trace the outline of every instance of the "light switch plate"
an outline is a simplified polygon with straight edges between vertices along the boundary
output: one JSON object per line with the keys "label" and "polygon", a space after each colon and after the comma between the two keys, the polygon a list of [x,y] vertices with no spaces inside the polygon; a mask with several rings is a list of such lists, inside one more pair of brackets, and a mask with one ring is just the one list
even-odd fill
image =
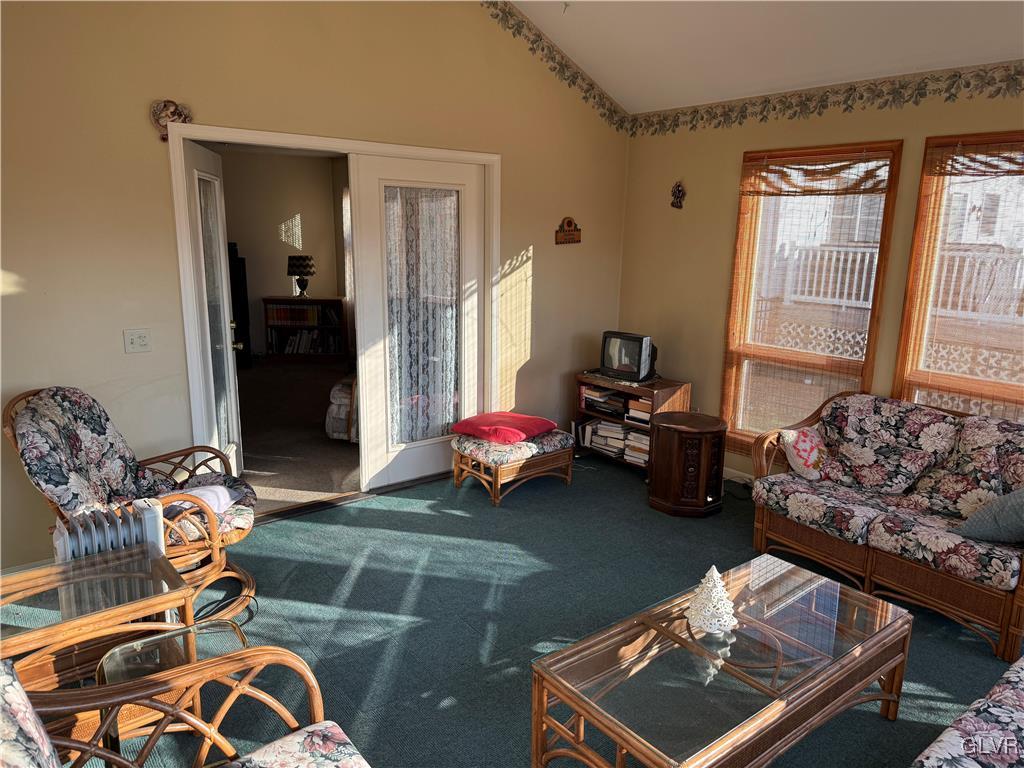
{"label": "light switch plate", "polygon": [[142,329],[125,329],[123,332],[125,352],[129,354],[147,352],[151,352],[150,337],[150,329],[144,328]]}

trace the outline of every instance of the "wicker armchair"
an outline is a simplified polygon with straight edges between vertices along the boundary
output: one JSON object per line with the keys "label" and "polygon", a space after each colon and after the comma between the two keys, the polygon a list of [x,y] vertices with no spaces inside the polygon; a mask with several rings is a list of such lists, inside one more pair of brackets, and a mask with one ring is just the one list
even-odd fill
{"label": "wicker armchair", "polygon": [[[2,413],[3,431],[16,450],[29,477],[59,519],[94,506],[107,506],[116,510],[138,498],[160,496],[164,507],[176,510],[164,517],[166,555],[197,594],[217,580],[231,577],[242,584],[239,596],[210,618],[231,618],[246,608],[255,592],[255,580],[244,570],[228,560],[225,548],[243,539],[252,528],[255,494],[250,486],[232,474],[229,459],[216,448],[197,445],[139,461],[100,404],[83,391],[68,386],[27,391],[9,400]],[[209,485],[225,485],[241,497],[228,509],[219,515],[190,490]]]}
{"label": "wicker armchair", "polygon": [[[284,764],[299,768],[370,768],[337,723],[323,720],[322,694],[312,671],[300,657],[285,649],[267,646],[248,648],[127,682],[80,689],[25,693],[8,660],[0,668],[0,720],[3,724],[0,751],[11,766],[34,765],[57,768],[66,759],[76,768],[96,757],[117,768],[144,768],[163,733],[192,732],[201,739],[192,767],[206,766],[215,747],[229,762],[227,768],[268,768]],[[231,708],[242,698],[252,699],[275,713],[291,733],[242,758],[221,728]],[[305,687],[310,725],[304,727],[279,699],[257,685],[257,675],[273,666],[293,672]],[[105,745],[116,723],[120,740],[145,738],[131,757]],[[210,688],[222,688],[223,697],[208,716],[196,702]],[[222,765],[222,758],[214,757],[214,764]]]}

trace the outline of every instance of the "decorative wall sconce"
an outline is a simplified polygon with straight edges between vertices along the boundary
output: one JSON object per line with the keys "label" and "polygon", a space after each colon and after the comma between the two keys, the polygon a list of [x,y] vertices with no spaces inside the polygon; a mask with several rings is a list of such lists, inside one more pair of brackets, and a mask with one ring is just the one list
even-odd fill
{"label": "decorative wall sconce", "polygon": [[151,103],[150,116],[151,122],[158,131],[161,140],[165,142],[169,139],[167,125],[171,123],[192,123],[192,116],[188,107],[171,100],[158,100]]}
{"label": "decorative wall sconce", "polygon": [[686,195],[686,191],[682,181],[677,181],[673,186],[671,190],[671,206],[677,209],[682,209]]}

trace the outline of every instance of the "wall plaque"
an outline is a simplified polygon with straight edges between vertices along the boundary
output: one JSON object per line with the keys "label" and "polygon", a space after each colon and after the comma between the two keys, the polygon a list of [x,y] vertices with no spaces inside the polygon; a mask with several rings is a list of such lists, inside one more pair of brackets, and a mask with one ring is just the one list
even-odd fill
{"label": "wall plaque", "polygon": [[565,217],[555,232],[555,245],[566,244],[581,243],[582,230],[572,217]]}

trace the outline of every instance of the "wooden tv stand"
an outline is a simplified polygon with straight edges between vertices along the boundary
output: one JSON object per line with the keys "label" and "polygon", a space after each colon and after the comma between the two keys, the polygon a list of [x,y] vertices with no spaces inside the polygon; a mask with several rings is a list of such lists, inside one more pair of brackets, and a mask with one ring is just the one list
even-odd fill
{"label": "wooden tv stand", "polygon": [[[596,387],[623,393],[632,398],[645,398],[651,401],[651,415],[663,412],[690,411],[691,384],[660,377],[640,383],[628,382],[593,373],[582,372],[576,375],[575,398],[575,420],[577,424],[588,417],[625,425],[629,429],[634,429],[650,432],[649,424],[642,424],[586,408],[583,390],[588,387]],[[627,465],[645,468],[640,465],[633,464],[620,457],[609,456],[598,451],[577,446],[591,454],[600,455]]]}

